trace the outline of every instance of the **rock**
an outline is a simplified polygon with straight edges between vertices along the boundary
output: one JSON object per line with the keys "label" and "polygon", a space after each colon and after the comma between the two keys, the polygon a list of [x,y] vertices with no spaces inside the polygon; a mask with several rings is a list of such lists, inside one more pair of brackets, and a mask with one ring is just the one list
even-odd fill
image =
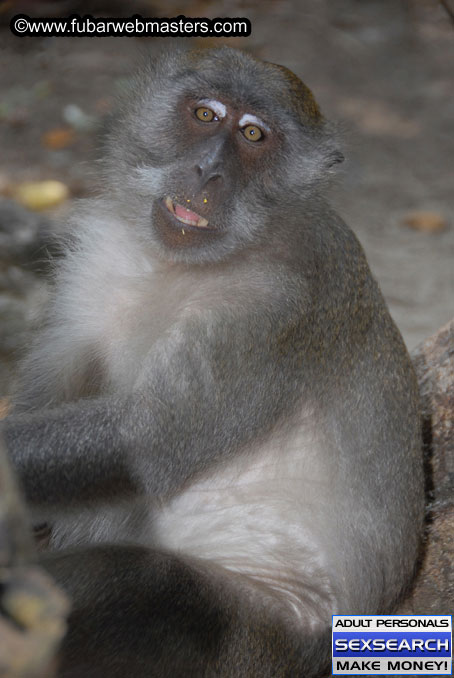
{"label": "rock", "polygon": [[412,594],[404,603],[398,612],[420,614],[452,614],[454,607],[454,319],[417,347],[412,355],[420,386],[422,409],[422,422],[426,468],[427,510],[426,537],[421,558],[421,565]]}

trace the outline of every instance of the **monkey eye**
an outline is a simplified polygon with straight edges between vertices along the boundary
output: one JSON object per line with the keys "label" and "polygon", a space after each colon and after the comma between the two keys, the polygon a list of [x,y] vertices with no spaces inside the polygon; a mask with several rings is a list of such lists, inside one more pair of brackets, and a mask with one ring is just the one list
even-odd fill
{"label": "monkey eye", "polygon": [[204,122],[209,122],[218,121],[219,118],[214,111],[209,108],[205,107],[199,107],[195,110],[195,114],[198,119]]}
{"label": "monkey eye", "polygon": [[242,128],[241,131],[243,135],[247,140],[252,142],[256,142],[263,138],[263,132],[259,127],[255,125],[249,124]]}

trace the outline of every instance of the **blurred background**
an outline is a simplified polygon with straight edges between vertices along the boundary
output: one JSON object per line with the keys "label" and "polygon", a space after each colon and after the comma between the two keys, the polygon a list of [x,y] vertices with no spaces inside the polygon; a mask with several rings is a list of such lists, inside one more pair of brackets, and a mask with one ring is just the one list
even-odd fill
{"label": "blurred background", "polygon": [[[7,396],[13,387],[15,363],[47,296],[45,253],[49,232],[60,229],[74,200],[89,195],[93,186],[92,172],[99,150],[103,127],[119,92],[143,50],[152,54],[185,40],[199,47],[226,44],[247,50],[255,56],[288,66],[312,89],[326,117],[338,122],[347,158],[330,198],[361,240],[394,317],[410,349],[454,316],[454,0],[187,0],[86,1],[72,0],[0,0],[0,396]],[[37,17],[67,16],[73,13],[125,17],[138,13],[145,17],[248,17],[253,33],[247,38],[166,38],[15,37],[9,30],[10,17],[20,12]]]}

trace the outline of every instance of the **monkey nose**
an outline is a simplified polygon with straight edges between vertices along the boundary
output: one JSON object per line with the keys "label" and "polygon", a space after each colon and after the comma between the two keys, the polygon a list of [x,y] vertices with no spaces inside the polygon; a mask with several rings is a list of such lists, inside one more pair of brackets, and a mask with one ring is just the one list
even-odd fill
{"label": "monkey nose", "polygon": [[202,181],[202,185],[204,186],[210,182],[212,183],[215,181],[220,179],[222,175],[219,169],[207,169],[200,165],[196,165],[195,169],[198,176]]}

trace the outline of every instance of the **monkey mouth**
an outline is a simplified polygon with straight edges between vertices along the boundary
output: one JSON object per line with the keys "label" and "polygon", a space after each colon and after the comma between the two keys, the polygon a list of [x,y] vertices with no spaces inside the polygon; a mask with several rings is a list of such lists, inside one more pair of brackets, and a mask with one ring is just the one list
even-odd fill
{"label": "monkey mouth", "polygon": [[169,212],[180,222],[187,225],[199,228],[208,228],[209,223],[207,219],[177,203],[174,203],[170,197],[166,197],[164,203]]}

